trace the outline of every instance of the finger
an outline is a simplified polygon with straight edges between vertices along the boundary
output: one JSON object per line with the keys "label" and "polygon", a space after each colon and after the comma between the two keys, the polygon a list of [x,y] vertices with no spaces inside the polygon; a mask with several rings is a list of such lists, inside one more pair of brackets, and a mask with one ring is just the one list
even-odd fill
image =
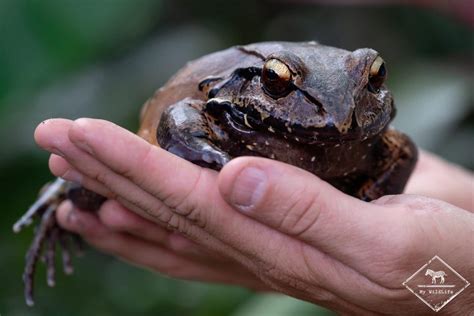
{"label": "finger", "polygon": [[[66,156],[69,162],[80,171],[94,179],[99,179],[112,191],[116,193],[118,198],[125,197],[124,206],[140,213],[140,208],[158,220],[212,249],[230,256],[254,272],[267,283],[273,286],[295,279],[291,286],[279,289],[283,291],[298,290],[298,284],[304,281],[302,274],[309,273],[306,260],[292,260],[289,266],[286,259],[295,256],[300,258],[306,256],[302,249],[301,241],[287,236],[233,210],[222,198],[216,187],[217,176],[215,172],[198,167],[159,148],[150,144],[131,133],[109,122],[89,119],[81,119],[74,122],[70,128],[68,134],[71,141],[90,156],[97,159],[85,165],[80,152],[73,156]],[[320,269],[313,274],[321,279],[325,278],[323,271],[327,271],[335,264],[334,260],[316,250],[311,257]],[[40,125],[38,134],[47,133],[43,147],[51,146],[56,137],[63,137],[63,133],[53,133],[54,128],[48,129]],[[318,280],[311,284],[306,284],[310,292],[320,293],[319,280]],[[69,153],[70,142],[57,140],[63,153]],[[337,291],[330,283],[331,288]]]}
{"label": "finger", "polygon": [[66,202],[58,209],[57,216],[59,224],[64,228],[79,234],[91,245],[105,252],[121,258],[129,263],[160,272],[173,277],[210,282],[215,282],[240,285],[262,290],[267,289],[257,278],[250,273],[234,265],[222,266],[205,265],[189,260],[155,244],[150,243],[122,233],[118,233],[110,230],[99,221],[98,217],[91,213],[74,210],[69,202]]}
{"label": "finger", "polygon": [[115,232],[122,232],[127,233],[141,239],[160,244],[178,254],[203,262],[230,262],[228,258],[214,254],[181,235],[168,230],[151,221],[145,219],[130,211],[119,203],[113,200],[108,200],[101,208],[98,213],[99,218],[104,225]]}
{"label": "finger", "polygon": [[[164,249],[124,234],[108,230],[106,226],[102,225],[95,215],[87,212],[71,211],[71,205],[66,202],[59,209],[57,215],[58,221],[63,228],[80,234],[88,243],[104,252],[114,255],[129,263],[160,272],[173,277],[209,282],[214,282],[237,285],[260,291],[272,291],[272,288],[265,284],[257,277],[240,266],[233,263],[225,264],[202,264],[180,258],[170,253]],[[317,288],[317,297],[324,298],[324,306],[343,307],[353,311],[360,310],[358,306],[348,302],[333,294],[321,288]],[[320,268],[326,271],[332,266],[321,262]],[[310,297],[306,294],[301,293],[302,297]],[[288,288],[278,290],[285,292]]]}
{"label": "finger", "polygon": [[[86,188],[107,197],[112,201],[116,197],[115,193],[111,192],[108,188],[101,183],[81,173],[70,164],[62,157],[55,154],[51,154],[49,162],[50,168],[53,174],[66,180],[75,182],[80,184]],[[107,220],[109,220],[111,225],[117,225],[120,223],[115,223],[119,220],[123,222],[125,221],[120,219],[115,220],[111,212],[107,212]],[[146,214],[145,213],[144,217],[150,220],[155,219]],[[115,229],[120,230],[120,227],[115,227]],[[160,229],[163,229],[164,225],[161,225]],[[128,232],[133,234],[133,231]],[[114,227],[109,226],[110,229]]]}
{"label": "finger", "polygon": [[[90,177],[98,179],[120,197],[123,197],[131,203],[124,203],[127,208],[137,206],[158,219],[167,223],[169,227],[205,242],[208,246],[223,249],[237,256],[244,250],[213,242],[216,238],[227,243],[236,243],[248,246],[245,250],[253,255],[267,245],[266,241],[260,245],[255,243],[253,236],[239,231],[249,229],[254,234],[262,229],[259,225],[232,211],[222,199],[215,187],[216,173],[208,169],[204,169],[152,145],[135,135],[107,121],[90,119],[79,119],[74,122],[69,130],[69,137],[73,144],[98,160],[84,165],[79,152],[75,157],[66,157],[76,168]],[[48,130],[47,134],[57,137],[58,133]],[[68,148],[67,142],[56,141],[63,146]],[[43,147],[51,147],[50,143],[43,143]],[[135,188],[129,184],[139,184]],[[70,152],[67,150],[60,149],[64,152]]]}
{"label": "finger", "polygon": [[[109,122],[89,119],[80,119],[75,122],[59,119],[52,119],[40,124],[36,130],[35,137],[38,144],[45,149],[64,157],[70,164],[82,174],[104,185],[120,197],[127,197],[129,203],[149,212],[157,219],[172,226],[179,225],[183,222],[181,217],[175,215],[172,219],[168,208],[173,208],[178,215],[193,217],[192,211],[196,203],[206,207],[213,207],[209,200],[209,195],[217,195],[218,191],[211,192],[216,178],[215,172],[207,169],[203,169],[148,143],[137,136]],[[203,226],[199,223],[200,217],[188,218],[195,221],[198,226]]]}
{"label": "finger", "polygon": [[85,176],[72,166],[62,157],[55,154],[51,154],[49,161],[49,167],[52,173],[56,176],[66,180],[80,184],[86,188],[101,195],[110,199],[113,199],[115,196],[109,189],[97,181],[86,176]]}
{"label": "finger", "polygon": [[[81,183],[88,188],[96,188],[104,185],[113,192],[118,200],[128,208],[146,217],[175,229],[183,231],[190,227],[180,216],[172,216],[169,207],[121,175],[111,170],[101,162],[97,160],[88,153],[73,145],[65,135],[70,134],[70,138],[84,147],[85,142],[81,140],[81,133],[87,131],[86,135],[93,138],[89,145],[95,150],[100,157],[112,158],[112,165],[117,166],[129,163],[138,168],[139,175],[129,174],[140,183],[148,180],[148,189],[163,198],[173,207],[182,204],[178,209],[178,215],[187,215],[191,213],[190,209],[180,202],[186,200],[199,177],[199,173],[194,172],[200,168],[145,142],[137,136],[110,123],[99,120],[78,120],[81,126],[78,131],[71,131],[74,124],[69,120],[53,119],[38,126],[35,137],[40,146],[50,151],[58,153],[67,160],[70,165],[81,173]],[[147,151],[159,149],[159,161],[143,161]],[[215,186],[205,185],[197,196],[206,202],[205,207],[212,207],[207,198],[209,194],[205,191]],[[52,169],[59,173],[63,173],[67,167],[63,164],[57,167],[59,171],[54,170],[56,166],[52,165]],[[190,219],[199,224],[198,214],[192,214],[196,216]],[[183,242],[173,242],[177,246],[183,246]],[[84,122],[93,122],[86,127],[82,126]],[[100,137],[96,138],[94,132],[99,132]],[[206,236],[206,241],[211,241],[210,236]],[[196,205],[192,201],[187,205]],[[161,153],[165,155],[165,158],[161,157]],[[178,239],[173,237],[172,241]],[[186,166],[183,171],[182,166]]]}
{"label": "finger", "polygon": [[[125,210],[121,205],[109,199],[104,205],[99,213],[99,217],[108,228],[117,231],[122,231],[153,242],[159,242],[166,245],[172,250],[203,261],[210,260],[217,261],[217,256],[205,251],[194,243],[183,237],[170,233],[162,227]],[[53,174],[66,180],[72,181],[81,184],[88,189],[113,199],[115,195],[102,184],[96,180],[84,175],[78,171],[62,157],[53,153],[50,158],[50,168]],[[67,146],[68,140],[55,140],[56,144],[61,143],[62,154],[66,157],[71,156],[89,165],[97,163],[89,158],[87,154],[80,152],[72,146]],[[67,129],[71,122],[66,120],[59,120],[47,123],[52,124],[51,133],[58,135],[67,135]],[[42,145],[46,147],[47,142],[44,141],[45,135],[41,131],[36,134]],[[59,149],[53,146],[47,146],[48,149],[60,153]],[[228,262],[227,258],[223,259],[221,255],[220,262]],[[149,216],[148,219],[154,219]]]}
{"label": "finger", "polygon": [[[62,120],[52,120],[47,124],[39,126],[36,133],[38,143],[44,148],[58,147],[72,165],[91,178],[98,179],[120,197],[126,197],[125,206],[139,212],[137,206],[166,223],[171,227],[202,241],[208,242],[213,240],[210,234],[226,244],[225,250],[255,269],[260,268],[253,258],[257,255],[265,262],[272,263],[274,254],[284,243],[286,247],[297,244],[296,240],[286,238],[277,231],[272,231],[241,214],[235,213],[222,199],[219,193],[215,188],[216,176],[208,170],[202,169],[159,148],[151,145],[133,134],[109,122],[90,119],[79,119],[73,123]],[[181,216],[174,216],[167,213],[163,204]],[[73,144],[63,138],[66,133]],[[129,180],[139,184],[139,188],[131,184]],[[202,227],[208,234],[202,234]],[[72,148],[75,144],[80,148]]]}
{"label": "finger", "polygon": [[98,213],[99,220],[108,228],[116,232],[125,232],[148,241],[160,244],[164,246],[169,234],[171,234],[171,231],[167,230],[153,222],[151,222],[129,211],[119,203],[113,200],[108,200],[103,204]]}
{"label": "finger", "polygon": [[[162,227],[131,212],[115,201],[110,200],[105,203],[98,213],[100,220],[110,229],[116,231],[125,232],[148,241],[160,243],[173,251],[202,262],[218,262],[225,263],[230,262],[228,258],[214,254],[204,249],[193,242],[177,233],[172,234],[167,230]],[[50,160],[50,168],[54,174],[68,180],[80,183],[89,189],[105,196],[112,197],[114,196],[105,186],[94,180],[80,173],[63,158],[52,153]]]}
{"label": "finger", "polygon": [[281,232],[306,242],[352,266],[359,260],[364,263],[366,254],[361,252],[368,243],[382,252],[389,245],[398,243],[404,245],[410,242],[408,234],[400,234],[393,236],[386,230],[392,227],[396,228],[406,224],[405,228],[410,227],[399,213],[387,211],[385,207],[361,201],[342,193],[330,185],[304,170],[275,161],[258,158],[237,158],[224,167],[219,176],[219,188],[225,200],[242,213]]}
{"label": "finger", "polygon": [[[73,121],[62,119],[50,119],[39,125],[35,131],[35,139],[39,146],[66,159],[73,169],[79,172],[79,175],[74,176],[83,186],[93,191],[107,193],[108,198],[115,198],[121,201],[126,207],[135,211],[145,210],[147,213],[141,215],[159,222],[163,225],[168,225],[170,215],[162,203],[158,201],[134,184],[121,176],[113,172],[106,166],[89,154],[72,144],[68,136],[69,131],[73,125]],[[118,193],[127,193],[123,194],[129,198],[126,202],[122,200]],[[61,170],[57,170],[58,173],[65,172],[68,177],[67,171]],[[51,166],[54,172],[56,172],[54,162]],[[128,153],[126,148],[123,153]],[[58,167],[64,168],[64,164]],[[112,140],[110,146],[114,145]]]}
{"label": "finger", "polygon": [[196,188],[196,184],[203,172],[207,174],[212,172],[208,169],[203,169],[160,148],[150,144],[136,135],[109,122],[101,120],[85,119],[77,119],[69,130],[69,137],[72,143],[96,158],[100,162],[117,174],[121,175],[164,202],[167,206],[177,209]]}
{"label": "finger", "polygon": [[[81,172],[92,178],[97,179],[117,195],[119,202],[128,208],[141,214],[148,214],[163,223],[211,249],[230,256],[254,272],[267,283],[287,293],[294,290],[302,293],[301,286],[305,287],[305,293],[319,293],[321,289],[318,284],[326,278],[325,271],[334,270],[335,260],[317,249],[309,249],[296,238],[291,238],[280,232],[233,210],[223,198],[217,188],[217,173],[194,165],[146,142],[137,136],[109,122],[89,119],[80,119],[69,125],[68,138],[81,150],[74,156],[66,155],[67,160]],[[61,152],[68,154],[71,143],[55,139],[63,137],[62,133],[53,133],[54,128],[48,128],[47,124],[37,127],[38,141],[45,148],[59,142]],[[308,262],[302,259],[308,257],[307,252],[311,252],[311,265],[317,266],[319,270],[309,272]],[[85,165],[80,156],[82,151],[94,159]],[[340,290],[331,280],[326,286],[339,294]],[[306,283],[305,275],[310,273],[317,278],[314,282]],[[52,124],[60,124],[60,122],[52,120]],[[348,288],[345,294],[353,291]]]}
{"label": "finger", "polygon": [[[99,218],[106,227],[117,232],[127,233],[139,238],[147,240],[151,242],[159,243],[176,252],[202,261],[209,260],[224,262],[230,261],[222,256],[217,256],[205,250],[193,242],[177,233],[173,233],[158,224],[137,215],[124,208],[123,206],[114,200],[107,200],[98,213]],[[58,155],[52,154],[50,158],[50,168],[53,174],[66,180],[80,183],[87,188],[104,196],[112,197],[113,195],[105,186],[82,174],[72,167],[68,162]]]}

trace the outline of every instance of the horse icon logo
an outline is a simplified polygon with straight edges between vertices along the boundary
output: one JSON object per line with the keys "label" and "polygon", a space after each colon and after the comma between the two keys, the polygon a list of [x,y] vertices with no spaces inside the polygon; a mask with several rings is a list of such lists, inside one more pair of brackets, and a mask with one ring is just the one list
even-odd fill
{"label": "horse icon logo", "polygon": [[445,277],[447,277],[447,274],[443,271],[434,271],[430,269],[427,269],[425,273],[425,276],[430,276],[432,279],[432,284],[437,284],[436,278],[440,278],[440,280],[439,284],[444,284],[445,282]]}

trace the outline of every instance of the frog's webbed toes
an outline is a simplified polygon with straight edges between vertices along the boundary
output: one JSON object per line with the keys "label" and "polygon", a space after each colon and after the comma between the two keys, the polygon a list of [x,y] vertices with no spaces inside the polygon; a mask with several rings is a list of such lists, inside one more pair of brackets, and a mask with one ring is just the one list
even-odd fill
{"label": "frog's webbed toes", "polygon": [[25,287],[25,299],[28,306],[34,306],[34,278],[37,264],[40,259],[46,264],[47,284],[51,287],[55,285],[56,270],[55,263],[57,244],[62,250],[62,254],[64,270],[65,274],[71,274],[73,270],[71,259],[71,249],[69,239],[72,235],[78,249],[82,248],[78,242],[78,236],[74,235],[58,226],[55,215],[56,210],[60,204],[67,198],[66,194],[69,186],[67,182],[59,178],[42,191],[38,199],[28,210],[14,225],[13,230],[18,233],[22,228],[31,224],[35,218],[41,217],[40,221],[35,229],[34,238],[27,252],[25,268],[23,275],[23,279]]}

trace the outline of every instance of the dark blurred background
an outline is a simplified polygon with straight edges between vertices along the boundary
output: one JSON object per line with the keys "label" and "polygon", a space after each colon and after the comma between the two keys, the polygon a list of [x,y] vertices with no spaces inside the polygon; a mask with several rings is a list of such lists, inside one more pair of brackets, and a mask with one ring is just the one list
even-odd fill
{"label": "dark blurred background", "polygon": [[474,120],[472,68],[473,45],[472,38],[472,1],[433,1],[433,7],[371,1],[378,4],[348,5],[359,1],[343,1],[346,5],[318,4],[314,1],[231,1],[80,0],[0,0],[0,154],[0,315],[230,315],[234,316],[267,315],[329,315],[329,312],[306,303],[276,295],[263,295],[237,288],[174,280],[132,267],[92,250],[83,258],[75,261],[76,273],[75,277],[64,277],[61,272],[55,289],[46,288],[43,266],[37,280],[37,304],[33,309],[25,307],[21,277],[25,251],[32,237],[31,229],[14,236],[10,227],[35,198],[40,185],[52,178],[47,167],[47,154],[36,147],[32,137],[35,126],[44,119],[54,117],[76,118],[84,116],[108,119],[132,130],[137,129],[139,109],[145,100],[188,60],[233,45],[266,40],[316,40],[326,44],[351,49],[371,47],[379,51],[387,62],[389,73],[388,84],[394,94],[398,109],[395,125],[412,136],[419,145],[470,169],[474,169],[473,152]]}

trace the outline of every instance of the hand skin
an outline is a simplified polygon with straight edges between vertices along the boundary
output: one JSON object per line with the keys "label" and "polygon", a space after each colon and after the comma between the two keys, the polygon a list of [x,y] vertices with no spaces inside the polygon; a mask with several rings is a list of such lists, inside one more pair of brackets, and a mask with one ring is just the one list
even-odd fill
{"label": "hand skin", "polygon": [[[146,142],[134,134],[106,121],[90,119],[69,120],[51,119],[40,124],[35,133],[36,142],[51,153],[50,168],[55,175],[81,183],[86,187],[110,198],[97,214],[77,211],[68,204],[62,205],[57,215],[60,224],[65,228],[78,233],[92,245],[127,261],[178,278],[234,284],[255,289],[276,291],[324,306],[344,314],[395,314],[399,315],[430,314],[431,310],[403,287],[402,282],[435,255],[445,259],[451,266],[472,283],[474,279],[474,216],[472,212],[473,176],[428,154],[421,154],[420,164],[408,187],[409,192],[440,195],[447,200],[470,211],[433,198],[407,194],[384,197],[368,204],[344,194],[308,172],[279,162],[261,158],[242,157],[233,160],[218,173],[192,164]],[[442,314],[466,314],[474,309],[474,286],[470,286],[443,309]],[[447,194],[453,185],[453,197]]]}

